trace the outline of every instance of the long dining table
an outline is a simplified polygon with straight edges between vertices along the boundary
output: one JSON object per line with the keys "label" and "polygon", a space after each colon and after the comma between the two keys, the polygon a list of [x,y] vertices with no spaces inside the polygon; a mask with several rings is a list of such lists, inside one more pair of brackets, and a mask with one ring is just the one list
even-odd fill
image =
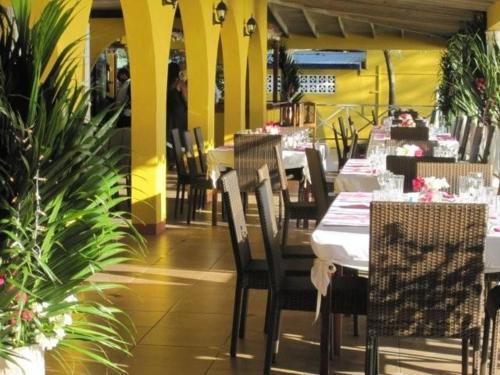
{"label": "long dining table", "polygon": [[[321,221],[312,234],[310,242],[316,258],[311,271],[311,279],[319,294],[326,295],[332,273],[336,266],[346,267],[361,271],[369,271],[369,246],[370,204],[374,195],[370,192],[341,192],[332,203]],[[484,262],[485,266],[485,273],[500,273],[500,212],[490,215],[487,236],[485,240]],[[336,339],[336,354],[340,352],[340,335]],[[339,316],[336,323],[340,328],[341,322]],[[452,203],[456,198],[451,197],[447,200]]]}

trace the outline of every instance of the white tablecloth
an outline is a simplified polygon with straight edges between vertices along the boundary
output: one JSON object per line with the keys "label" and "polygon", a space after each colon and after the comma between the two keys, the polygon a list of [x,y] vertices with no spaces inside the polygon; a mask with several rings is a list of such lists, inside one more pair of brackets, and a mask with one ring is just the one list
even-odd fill
{"label": "white tablecloth", "polygon": [[[208,151],[207,157],[208,173],[214,184],[214,185],[219,178],[222,170],[226,168],[234,168],[234,147],[230,146],[222,146]],[[286,169],[301,168],[302,166],[304,175],[307,181],[310,181],[310,177],[305,150],[301,149],[302,150],[283,150],[282,154],[284,167]],[[326,160],[326,155],[327,149],[325,145],[320,145],[320,150],[323,156],[323,160]]]}
{"label": "white tablecloth", "polygon": [[[332,204],[323,219],[313,233],[311,240],[312,249],[318,259],[315,264],[311,273],[312,281],[319,291],[326,293],[327,282],[329,278],[325,275],[332,264],[336,264],[363,271],[368,271],[369,263],[369,204],[373,195],[369,193],[341,193]],[[500,233],[491,229],[486,238],[484,258],[486,273],[500,272]],[[354,221],[345,225],[340,225],[339,220],[347,220]],[[493,222],[495,227],[500,228],[500,218]],[[347,214],[351,216],[346,218]]]}
{"label": "white tablecloth", "polygon": [[336,193],[345,192],[371,192],[380,188],[377,177],[371,169],[370,162],[366,159],[349,159],[346,163],[338,175],[335,179],[334,188]]}

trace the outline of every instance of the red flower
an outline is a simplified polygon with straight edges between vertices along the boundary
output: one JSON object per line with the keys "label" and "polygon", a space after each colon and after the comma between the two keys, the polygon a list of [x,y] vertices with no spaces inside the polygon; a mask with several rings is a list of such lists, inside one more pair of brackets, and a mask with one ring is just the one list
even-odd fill
{"label": "red flower", "polygon": [[10,319],[10,324],[13,326],[17,324],[17,319],[15,316]]}
{"label": "red flower", "polygon": [[29,322],[33,320],[33,313],[31,311],[27,310],[23,310],[21,313],[21,319]]}
{"label": "red flower", "polygon": [[416,177],[412,182],[413,191],[416,192],[422,191],[420,190],[425,187],[425,182],[424,178],[420,177]]}
{"label": "red flower", "polygon": [[415,151],[415,157],[423,157],[424,155],[423,150],[421,149],[419,149]]}
{"label": "red flower", "polygon": [[0,287],[4,286],[6,281],[4,276],[0,276]]}
{"label": "red flower", "polygon": [[477,78],[476,77],[475,82],[476,89],[482,93],[486,90],[486,82],[484,78]]}

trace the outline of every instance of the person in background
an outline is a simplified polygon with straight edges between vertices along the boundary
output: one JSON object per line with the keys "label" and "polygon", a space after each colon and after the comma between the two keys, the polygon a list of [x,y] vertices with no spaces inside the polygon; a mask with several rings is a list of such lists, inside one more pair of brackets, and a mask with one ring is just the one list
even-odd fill
{"label": "person in background", "polygon": [[181,70],[179,64],[173,62],[169,64],[167,88],[167,137],[168,147],[167,152],[169,167],[170,169],[175,163],[175,158],[172,146],[172,140],[171,131],[176,128],[179,129],[181,136],[187,129],[187,83],[180,78]]}
{"label": "person in background", "polygon": [[131,127],[131,91],[130,84],[131,82],[129,70],[126,68],[122,68],[118,70],[117,77],[117,92],[115,100],[116,106],[119,108],[124,106],[123,111],[118,121],[118,127]]}

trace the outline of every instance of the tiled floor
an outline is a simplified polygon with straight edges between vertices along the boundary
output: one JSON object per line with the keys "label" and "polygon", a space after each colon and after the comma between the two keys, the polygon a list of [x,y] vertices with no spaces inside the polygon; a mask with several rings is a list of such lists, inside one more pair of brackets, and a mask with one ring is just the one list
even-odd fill
{"label": "tiled floor", "polygon": [[[132,358],[126,358],[110,353],[112,359],[122,361],[127,367],[129,373],[135,375],[261,374],[265,339],[263,330],[266,296],[264,292],[251,292],[246,338],[240,341],[238,359],[228,357],[235,278],[229,235],[226,224],[222,223],[217,227],[211,227],[207,213],[188,228],[183,222],[173,222],[161,236],[148,238],[147,260],[115,267],[100,275],[98,279],[124,283],[129,289],[108,291],[107,297],[130,316],[136,327],[136,342],[132,349]],[[460,374],[460,348],[457,341],[413,340],[382,339],[381,358],[381,374]],[[319,324],[313,324],[313,313],[284,312],[283,316],[279,356],[273,369],[276,374],[317,374],[319,362]],[[362,374],[364,359],[364,335],[353,337],[350,319],[345,319],[342,355],[331,363],[332,374]],[[91,364],[76,363],[72,369],[59,370],[55,360],[49,359],[49,374],[73,373],[98,375],[107,373],[105,369]],[[260,232],[255,211],[251,211],[249,216],[252,248],[256,257],[263,256]],[[293,229],[293,241],[308,241],[308,231]],[[360,333],[364,332],[363,321],[361,317]]]}

